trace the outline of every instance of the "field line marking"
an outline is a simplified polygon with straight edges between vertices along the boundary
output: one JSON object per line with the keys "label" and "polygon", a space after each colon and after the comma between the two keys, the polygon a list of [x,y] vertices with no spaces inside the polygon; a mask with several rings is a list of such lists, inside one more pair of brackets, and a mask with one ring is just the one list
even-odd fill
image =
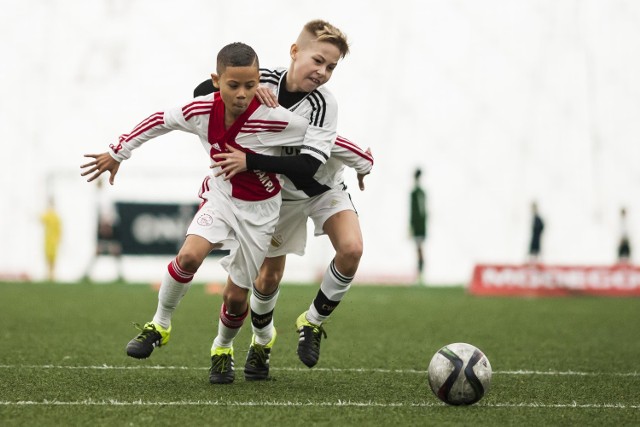
{"label": "field line marking", "polygon": [[[209,406],[240,407],[380,407],[384,408],[391,407],[437,407],[448,406],[443,403],[437,402],[423,402],[407,403],[403,402],[345,401],[340,400],[336,401],[315,402],[269,401],[222,401],[218,400],[172,401],[145,401],[97,400],[87,399],[89,400],[71,401],[45,400],[41,401],[0,401],[0,406],[15,406],[19,407],[40,406]],[[640,405],[630,405],[618,403],[606,404],[594,404],[590,403],[582,404],[575,402],[567,403],[554,403],[550,404],[538,402],[524,403],[479,403],[474,406],[496,408],[533,408],[562,409],[566,408],[587,409],[640,409]]]}
{"label": "field line marking", "polygon": [[[142,366],[115,366],[103,364],[104,365],[78,366],[56,365],[0,365],[0,369],[16,369],[20,368],[35,369],[57,369],[80,370],[207,370],[207,367],[167,366],[154,365]],[[636,377],[640,376],[640,372],[593,372],[567,371],[547,371],[525,370],[494,370],[493,375],[532,375],[555,376],[607,376],[630,377]],[[320,372],[324,372],[347,373],[351,372],[360,373],[383,373],[406,374],[427,374],[427,370],[401,369],[352,368],[301,368],[282,367],[284,368],[270,367],[274,371],[291,371],[296,372],[300,371],[309,372],[313,371]]]}

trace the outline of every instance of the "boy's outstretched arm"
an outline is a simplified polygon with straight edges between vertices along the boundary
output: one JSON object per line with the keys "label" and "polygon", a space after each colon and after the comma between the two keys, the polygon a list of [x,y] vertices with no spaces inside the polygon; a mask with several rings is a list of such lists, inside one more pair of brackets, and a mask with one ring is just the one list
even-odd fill
{"label": "boy's outstretched arm", "polygon": [[109,182],[112,186],[114,184],[114,180],[121,163],[116,160],[107,152],[99,154],[85,154],[84,157],[95,159],[81,166],[82,171],[80,176],[84,176],[92,174],[87,180],[87,182],[91,182],[97,178],[103,173],[107,171],[110,173]]}
{"label": "boy's outstretched arm", "polygon": [[212,157],[215,162],[211,167],[221,169],[215,176],[225,175],[225,180],[229,179],[238,173],[248,170],[260,170],[266,172],[280,173],[289,176],[313,176],[317,171],[321,164],[320,160],[315,158],[310,155],[302,154],[294,156],[273,156],[254,153],[247,153],[229,146],[227,146],[228,152],[216,154]]}
{"label": "boy's outstretched arm", "polygon": [[331,153],[331,157],[341,162],[346,166],[354,169],[357,174],[358,184],[361,191],[365,191],[364,177],[370,173],[374,162],[373,156],[369,147],[365,151],[355,143],[339,135]]}

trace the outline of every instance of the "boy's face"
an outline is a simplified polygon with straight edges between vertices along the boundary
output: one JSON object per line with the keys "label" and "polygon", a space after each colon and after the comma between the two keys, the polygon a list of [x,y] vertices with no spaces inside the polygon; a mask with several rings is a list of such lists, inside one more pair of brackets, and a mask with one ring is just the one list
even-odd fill
{"label": "boy's face", "polygon": [[254,64],[253,66],[237,67],[227,66],[221,75],[213,74],[211,75],[215,87],[219,88],[221,97],[225,105],[225,111],[235,117],[244,113],[254,97],[259,84],[259,70]]}
{"label": "boy's face", "polygon": [[292,60],[287,77],[287,89],[294,91],[309,92],[328,82],[341,57],[339,49],[333,44],[326,42],[319,42],[314,40],[301,44],[293,44],[290,52]]}

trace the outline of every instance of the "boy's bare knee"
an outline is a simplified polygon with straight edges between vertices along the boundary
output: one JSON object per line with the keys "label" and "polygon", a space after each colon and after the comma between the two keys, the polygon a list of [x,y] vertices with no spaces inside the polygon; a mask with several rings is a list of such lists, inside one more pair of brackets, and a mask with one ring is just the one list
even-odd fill
{"label": "boy's bare knee", "polygon": [[187,271],[192,272],[196,272],[202,263],[203,259],[195,253],[191,251],[180,251],[177,257],[177,261],[181,268]]}
{"label": "boy's bare knee", "polygon": [[273,262],[271,263],[264,263],[260,269],[258,277],[255,282],[255,287],[257,291],[264,295],[270,295],[277,290],[283,276],[284,263],[281,264]]}
{"label": "boy's bare knee", "polygon": [[258,291],[265,295],[269,295],[276,291],[282,278],[282,272],[278,271],[265,271],[260,276],[259,284],[260,288]]}
{"label": "boy's bare knee", "polygon": [[223,301],[227,308],[227,312],[237,315],[244,313],[247,309],[248,290],[246,289],[235,286],[226,286],[223,292]]}
{"label": "boy's bare knee", "polygon": [[340,258],[345,262],[353,263],[357,265],[361,259],[363,251],[363,247],[362,242],[355,241],[357,242],[351,242],[347,245],[344,245],[338,249],[336,256]]}

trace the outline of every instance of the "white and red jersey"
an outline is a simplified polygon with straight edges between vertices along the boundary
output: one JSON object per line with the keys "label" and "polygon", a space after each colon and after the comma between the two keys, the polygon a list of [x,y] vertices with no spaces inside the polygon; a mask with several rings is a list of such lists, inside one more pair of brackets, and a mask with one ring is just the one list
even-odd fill
{"label": "white and red jersey", "polygon": [[327,163],[321,166],[313,178],[326,183],[324,184],[331,188],[337,188],[343,185],[343,173],[346,166],[352,168],[359,174],[367,175],[371,171],[374,161],[371,153],[368,153],[356,144],[341,136],[338,136],[332,149],[330,158]]}
{"label": "white and red jersey", "polygon": [[[174,130],[180,130],[198,135],[203,146],[213,164],[212,155],[224,152],[229,145],[242,151],[270,155],[280,155],[282,146],[300,147],[307,131],[308,125],[307,120],[282,107],[270,108],[262,105],[254,98],[245,112],[226,130],[224,124],[224,104],[218,92],[194,99],[185,105],[153,114],[136,126],[130,133],[121,135],[117,145],[111,145],[110,155],[119,162],[131,157],[132,151],[151,139]],[[280,193],[281,185],[279,174],[257,171],[246,171],[238,174],[227,181],[221,176],[211,180],[227,195],[244,201],[258,201],[268,199]],[[323,151],[329,151],[332,143],[319,143],[305,152],[324,162],[326,158]]]}
{"label": "white and red jersey", "polygon": [[[304,144],[300,147],[282,147],[282,155],[286,157],[310,152],[305,149],[305,145],[310,144],[326,143],[325,137],[335,142],[331,147],[327,161],[322,164],[312,178],[304,178],[283,176],[283,185],[282,194],[283,200],[301,200],[321,194],[332,188],[344,188],[343,177],[344,166],[352,167],[359,173],[365,174],[370,172],[373,164],[373,157],[354,143],[337,134],[337,101],[324,85],[311,92],[290,108],[291,111],[306,118],[309,122]],[[286,68],[279,68],[272,70],[261,68],[261,85],[268,87],[277,95],[287,72]]]}

